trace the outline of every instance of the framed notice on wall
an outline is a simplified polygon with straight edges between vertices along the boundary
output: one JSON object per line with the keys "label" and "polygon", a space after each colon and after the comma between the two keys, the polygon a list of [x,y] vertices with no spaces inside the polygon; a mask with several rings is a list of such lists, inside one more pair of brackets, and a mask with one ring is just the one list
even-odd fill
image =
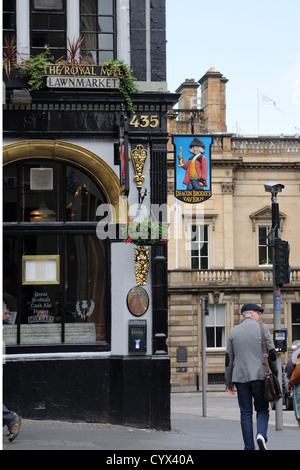
{"label": "framed notice on wall", "polygon": [[59,255],[30,255],[22,257],[22,285],[35,284],[60,284],[60,259]]}

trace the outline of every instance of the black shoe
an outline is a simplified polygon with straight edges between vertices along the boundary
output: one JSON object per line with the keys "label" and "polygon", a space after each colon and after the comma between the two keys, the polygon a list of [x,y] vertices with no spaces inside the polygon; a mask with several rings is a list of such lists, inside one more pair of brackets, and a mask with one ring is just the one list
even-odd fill
{"label": "black shoe", "polygon": [[9,441],[11,442],[18,436],[22,422],[22,419],[19,415],[16,421],[13,425],[9,430]]}
{"label": "black shoe", "polygon": [[264,437],[260,434],[258,434],[256,439],[258,447],[259,447],[259,450],[267,450],[266,443]]}

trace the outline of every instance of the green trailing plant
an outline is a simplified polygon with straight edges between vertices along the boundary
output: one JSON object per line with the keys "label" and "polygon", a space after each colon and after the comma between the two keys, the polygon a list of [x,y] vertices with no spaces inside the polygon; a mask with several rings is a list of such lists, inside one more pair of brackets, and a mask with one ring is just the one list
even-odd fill
{"label": "green trailing plant", "polygon": [[158,242],[168,242],[168,228],[169,224],[164,223],[154,222],[146,218],[143,221],[139,222],[132,219],[126,226],[121,228],[121,234],[125,243],[132,243],[139,246],[150,245],[156,244]]}
{"label": "green trailing plant", "polygon": [[39,90],[42,86],[44,81],[46,66],[54,62],[54,58],[51,54],[48,46],[45,46],[45,51],[38,55],[27,59],[21,64],[19,64],[20,70],[19,74],[22,78],[27,80],[29,87],[29,91],[34,91]]}
{"label": "green trailing plant", "polygon": [[[47,65],[55,63],[66,63],[77,64],[76,56],[86,36],[81,36],[74,42],[69,41],[69,49],[66,51],[70,54],[66,61],[61,59],[55,61],[47,45],[45,47],[45,51],[36,56],[28,58],[21,63],[16,65],[19,70],[19,76],[28,81],[29,91],[38,91],[43,85]],[[135,112],[133,104],[131,99],[131,95],[140,92],[135,83],[136,79],[133,75],[132,71],[123,60],[114,59],[110,59],[101,64],[102,68],[106,69],[108,76],[114,76],[120,79],[120,84],[119,90],[123,95],[130,111]],[[15,38],[10,41],[7,40],[6,49],[4,47],[4,64],[8,74],[11,67],[12,61],[16,60],[16,49]]]}
{"label": "green trailing plant", "polygon": [[139,90],[134,82],[136,79],[133,75],[132,71],[123,60],[114,59],[110,59],[101,64],[102,68],[107,68],[107,74],[120,78],[120,85],[119,90],[123,95],[128,106],[131,112],[135,112],[133,104],[131,99],[131,95],[139,92]]}

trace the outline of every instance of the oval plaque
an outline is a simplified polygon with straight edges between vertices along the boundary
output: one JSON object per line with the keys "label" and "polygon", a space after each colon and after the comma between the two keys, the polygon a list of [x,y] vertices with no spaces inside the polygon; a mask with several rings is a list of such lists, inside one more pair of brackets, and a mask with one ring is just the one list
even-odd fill
{"label": "oval plaque", "polygon": [[130,290],[127,296],[127,306],[131,314],[135,316],[140,316],[144,314],[147,310],[149,306],[149,297],[147,292],[144,288],[137,286]]}

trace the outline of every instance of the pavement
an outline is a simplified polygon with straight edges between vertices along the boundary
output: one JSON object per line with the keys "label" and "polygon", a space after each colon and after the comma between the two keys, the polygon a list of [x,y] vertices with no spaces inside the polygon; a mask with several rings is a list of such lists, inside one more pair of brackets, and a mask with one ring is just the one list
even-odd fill
{"label": "pavement", "polygon": [[[142,467],[141,463],[160,464],[196,464],[201,450],[243,450],[243,444],[240,427],[237,397],[228,394],[222,386],[207,389],[203,399],[202,392],[191,387],[172,389],[171,398],[171,431],[161,431],[100,423],[69,422],[42,420],[32,420],[24,419],[18,437],[11,443],[7,440],[7,428],[3,428],[3,450],[101,450],[100,461],[107,464],[126,464]],[[270,410],[270,417],[268,433],[268,450],[300,450],[300,432],[293,411],[283,409],[283,427],[279,430],[275,410]],[[256,429],[254,412],[254,430]]]}

